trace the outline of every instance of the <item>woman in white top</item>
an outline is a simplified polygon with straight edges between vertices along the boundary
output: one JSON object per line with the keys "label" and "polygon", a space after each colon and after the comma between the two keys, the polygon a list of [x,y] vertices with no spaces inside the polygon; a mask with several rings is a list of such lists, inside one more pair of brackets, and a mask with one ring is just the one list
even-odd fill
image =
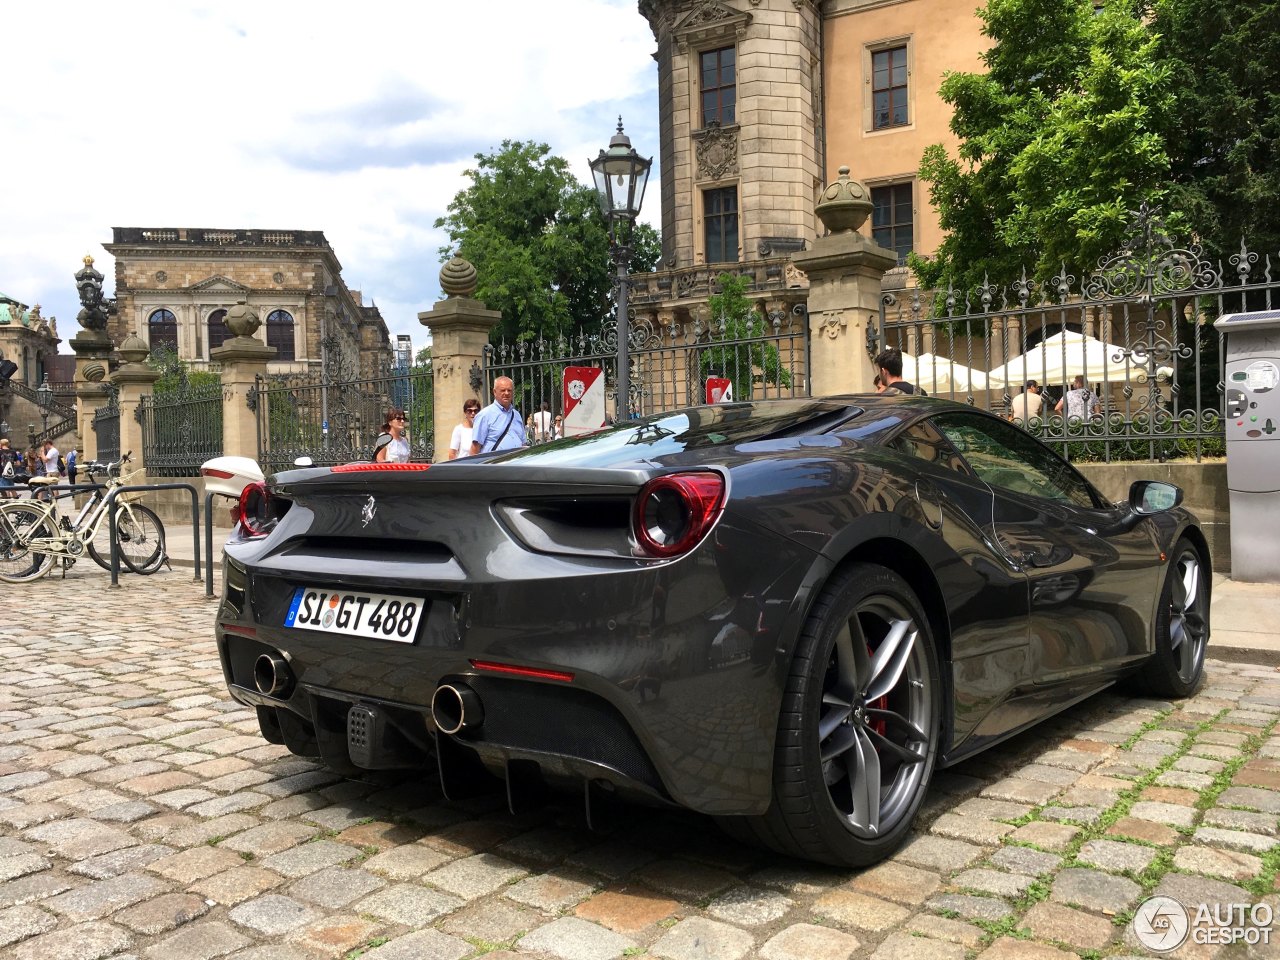
{"label": "woman in white top", "polygon": [[387,412],[387,421],[383,426],[383,431],[377,440],[375,462],[406,463],[410,460],[410,448],[406,434],[404,410],[392,409]]}
{"label": "woman in white top", "polygon": [[451,438],[448,455],[448,459],[452,460],[460,456],[467,456],[471,448],[474,419],[480,410],[479,400],[469,399],[464,403],[463,414],[463,422],[455,426]]}

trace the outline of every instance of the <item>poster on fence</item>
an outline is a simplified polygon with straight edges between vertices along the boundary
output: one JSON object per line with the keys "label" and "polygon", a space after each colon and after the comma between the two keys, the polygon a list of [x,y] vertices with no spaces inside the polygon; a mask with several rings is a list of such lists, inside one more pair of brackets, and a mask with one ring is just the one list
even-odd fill
{"label": "poster on fence", "polygon": [[597,430],[604,426],[606,421],[605,406],[605,381],[602,368],[569,366],[565,368],[563,384],[564,436],[579,435]]}
{"label": "poster on fence", "polygon": [[733,402],[732,382],[729,378],[715,377],[708,377],[706,384],[706,404],[712,404]]}

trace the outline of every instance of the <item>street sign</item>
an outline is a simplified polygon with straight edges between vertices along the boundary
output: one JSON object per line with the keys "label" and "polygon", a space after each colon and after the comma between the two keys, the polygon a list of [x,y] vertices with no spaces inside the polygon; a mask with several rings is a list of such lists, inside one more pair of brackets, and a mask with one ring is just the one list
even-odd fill
{"label": "street sign", "polygon": [[708,377],[706,384],[706,404],[712,404],[733,402],[732,382],[729,378],[715,377]]}
{"label": "street sign", "polygon": [[606,424],[603,368],[570,366],[565,368],[563,384],[564,436],[573,436],[598,430]]}

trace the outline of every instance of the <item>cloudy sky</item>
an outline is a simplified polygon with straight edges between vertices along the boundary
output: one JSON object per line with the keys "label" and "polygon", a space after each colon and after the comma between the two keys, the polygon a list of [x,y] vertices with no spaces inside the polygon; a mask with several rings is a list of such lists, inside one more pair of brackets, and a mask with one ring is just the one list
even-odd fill
{"label": "cloudy sky", "polygon": [[[393,335],[407,332],[419,348],[426,340],[415,315],[438,299],[439,254],[446,237],[431,225],[465,183],[461,171],[506,139],[546,141],[588,183],[587,160],[608,144],[620,112],[634,144],[646,157],[658,152],[655,41],[634,0],[422,0],[415,4],[377,0],[234,0],[96,3],[0,3],[0,36],[5,37],[0,102],[0,291],[58,318],[63,341],[75,335],[78,304],[72,276],[88,252],[113,286],[114,264],[102,248],[115,226],[323,230],[342,264],[344,280],[379,306]],[[643,219],[659,221],[656,162]]]}

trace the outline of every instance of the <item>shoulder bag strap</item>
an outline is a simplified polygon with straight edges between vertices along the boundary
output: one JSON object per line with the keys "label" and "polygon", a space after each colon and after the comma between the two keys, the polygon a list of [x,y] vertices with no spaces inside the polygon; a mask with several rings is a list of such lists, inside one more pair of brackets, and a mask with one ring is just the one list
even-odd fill
{"label": "shoulder bag strap", "polygon": [[501,440],[505,437],[511,426],[513,421],[515,411],[513,406],[509,411],[508,419],[506,425],[503,430],[494,441],[493,446],[489,452],[495,452]]}

